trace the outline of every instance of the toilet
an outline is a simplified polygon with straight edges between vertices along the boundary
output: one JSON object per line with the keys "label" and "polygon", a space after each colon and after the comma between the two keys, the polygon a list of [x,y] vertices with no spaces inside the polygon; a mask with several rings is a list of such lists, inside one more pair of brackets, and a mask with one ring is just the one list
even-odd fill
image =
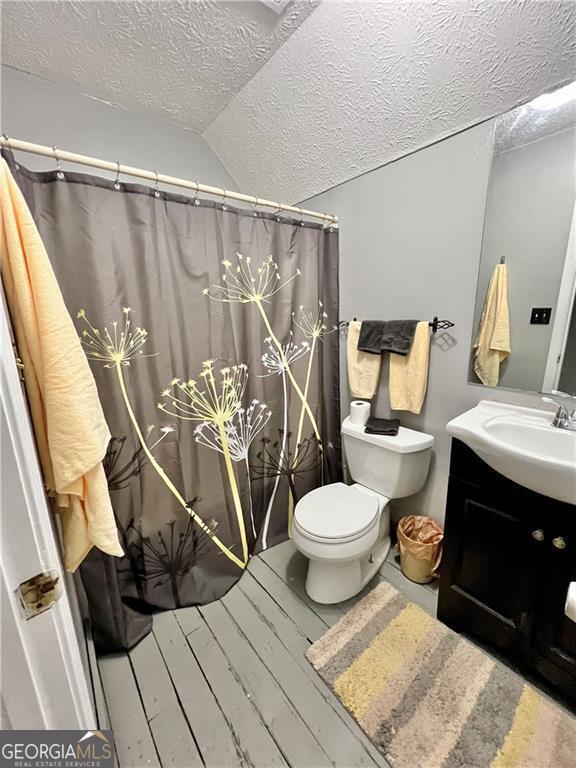
{"label": "toilet", "polygon": [[339,482],[320,487],[306,494],[296,505],[290,534],[296,548],[309,559],[306,580],[306,591],[315,602],[326,604],[338,603],[354,596],[373,578],[383,563],[390,549],[390,514],[388,504],[390,500],[415,494],[423,487],[428,473],[434,437],[401,426],[397,436],[366,434],[363,425],[354,423],[347,416],[342,425],[342,437],[350,475],[355,484],[349,485]]}

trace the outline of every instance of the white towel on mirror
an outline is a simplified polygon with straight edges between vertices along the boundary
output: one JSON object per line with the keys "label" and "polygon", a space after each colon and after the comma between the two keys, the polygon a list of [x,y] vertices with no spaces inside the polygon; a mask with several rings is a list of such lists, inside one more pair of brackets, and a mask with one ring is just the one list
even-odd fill
{"label": "white towel on mirror", "polygon": [[492,275],[487,293],[477,338],[474,347],[474,370],[480,381],[486,386],[497,386],[500,374],[500,364],[511,354],[507,278],[507,265],[500,264],[495,267]]}

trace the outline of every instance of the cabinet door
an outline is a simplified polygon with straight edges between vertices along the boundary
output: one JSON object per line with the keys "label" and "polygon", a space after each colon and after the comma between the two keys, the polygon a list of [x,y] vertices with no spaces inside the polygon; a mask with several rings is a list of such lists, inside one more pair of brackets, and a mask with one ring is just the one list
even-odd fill
{"label": "cabinet door", "polygon": [[547,525],[548,536],[545,549],[545,561],[542,579],[539,586],[534,636],[534,651],[557,668],[555,679],[560,684],[576,695],[576,623],[567,617],[564,611],[566,596],[570,582],[576,581],[576,528],[571,520],[557,520]]}
{"label": "cabinet door", "polygon": [[445,529],[445,543],[439,599],[438,616],[447,624],[489,641],[502,648],[508,648],[518,655],[528,644],[534,624],[534,605],[539,573],[538,568],[541,541],[531,535],[537,528],[530,505],[519,499],[501,498],[499,493],[451,478],[449,488]]}

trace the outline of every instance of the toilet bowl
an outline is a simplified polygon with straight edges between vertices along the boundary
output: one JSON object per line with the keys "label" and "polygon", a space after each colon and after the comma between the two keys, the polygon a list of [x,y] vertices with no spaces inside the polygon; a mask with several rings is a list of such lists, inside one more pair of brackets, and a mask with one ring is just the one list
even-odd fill
{"label": "toilet bowl", "polygon": [[388,499],[357,484],[348,486],[342,483],[334,483],[311,491],[299,502],[295,511],[291,534],[295,546],[310,560],[306,578],[306,591],[313,600],[322,603],[334,603],[343,601],[356,594],[373,578],[387,556],[390,547]]}
{"label": "toilet bowl", "polygon": [[342,423],[342,435],[350,474],[355,484],[334,483],[315,489],[304,496],[296,505],[290,534],[296,548],[309,559],[306,581],[306,591],[311,598],[319,603],[330,604],[340,602],[356,595],[378,572],[390,549],[390,516],[388,504],[390,499],[411,495],[421,489],[427,476],[434,437],[401,427],[397,436],[387,436],[366,434],[362,425],[353,424],[348,417]]}

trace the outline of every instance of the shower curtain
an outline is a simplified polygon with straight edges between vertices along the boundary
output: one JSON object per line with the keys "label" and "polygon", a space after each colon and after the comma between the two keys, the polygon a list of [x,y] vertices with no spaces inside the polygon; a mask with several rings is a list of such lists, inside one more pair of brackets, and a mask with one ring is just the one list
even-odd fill
{"label": "shower curtain", "polygon": [[218,203],[76,173],[30,172],[4,154],[27,200],[46,247],[65,300],[89,358],[112,437],[104,464],[125,557],[118,559],[93,550],[81,567],[96,644],[100,652],[130,648],[150,630],[153,611],[209,602],[222,596],[239,578],[253,553],[286,539],[294,507],[302,495],[321,484],[340,479],[338,348],[338,233],[316,224]]}

